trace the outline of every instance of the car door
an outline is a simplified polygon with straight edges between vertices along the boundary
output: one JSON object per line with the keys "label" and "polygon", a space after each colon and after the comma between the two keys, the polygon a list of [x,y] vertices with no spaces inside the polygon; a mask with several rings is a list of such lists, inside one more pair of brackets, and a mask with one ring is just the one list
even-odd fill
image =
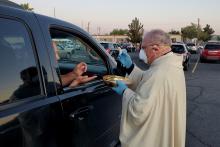
{"label": "car door", "polygon": [[[0,97],[0,143],[2,147],[57,147],[59,144],[59,130],[60,126],[59,122],[62,117],[62,112],[60,103],[58,98],[55,94],[55,84],[53,81],[53,76],[49,66],[49,61],[46,55],[45,47],[42,42],[41,37],[38,33],[40,32],[36,25],[37,24],[32,17],[25,12],[14,9],[6,8],[0,6],[0,25],[1,23],[0,32],[0,52],[1,50],[0,59]],[[26,19],[32,23],[30,23],[24,20]],[[37,48],[42,50],[36,51]]]}
{"label": "car door", "polygon": [[[77,34],[77,30],[73,31],[59,26],[60,27],[54,27],[50,29],[50,32],[52,40],[56,40],[56,44],[62,43],[62,39],[67,39],[72,42],[73,46],[72,50],[72,54],[67,58],[60,58],[58,61],[58,65],[59,71],[57,72],[59,77],[60,76],[72,71],[73,69],[78,63],[83,62],[87,63],[88,67],[87,71],[84,75],[92,76],[94,75],[99,76],[94,80],[84,84],[78,85],[76,88],[62,87],[62,90],[58,89],[58,91],[63,91],[59,95],[60,101],[61,101],[64,114],[65,122],[66,129],[65,134],[69,141],[69,146],[80,147],[102,147],[115,146],[118,142],[119,128],[121,112],[121,96],[117,95],[111,88],[102,81],[102,76],[110,73],[109,65],[108,60],[110,60],[108,56],[103,56],[103,54],[97,46],[93,46],[95,42],[90,41],[82,35]],[[65,49],[65,44],[62,44],[64,47]]]}

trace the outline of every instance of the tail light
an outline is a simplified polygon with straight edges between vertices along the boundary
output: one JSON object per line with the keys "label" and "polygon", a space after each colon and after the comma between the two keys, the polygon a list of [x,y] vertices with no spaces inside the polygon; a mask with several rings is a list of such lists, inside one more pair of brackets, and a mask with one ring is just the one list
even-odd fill
{"label": "tail light", "polygon": [[203,51],[202,49],[202,55],[205,56],[208,54],[208,50],[204,49]]}

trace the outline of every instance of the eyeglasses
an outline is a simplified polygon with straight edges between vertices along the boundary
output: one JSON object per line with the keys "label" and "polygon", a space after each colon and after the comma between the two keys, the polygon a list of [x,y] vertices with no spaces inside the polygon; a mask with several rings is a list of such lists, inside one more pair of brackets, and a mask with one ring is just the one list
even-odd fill
{"label": "eyeglasses", "polygon": [[155,44],[150,44],[143,47],[142,45],[143,50],[144,48],[148,48],[156,45],[156,46],[163,47],[167,47],[167,48],[172,46],[168,45],[165,45],[157,44],[153,43]]}

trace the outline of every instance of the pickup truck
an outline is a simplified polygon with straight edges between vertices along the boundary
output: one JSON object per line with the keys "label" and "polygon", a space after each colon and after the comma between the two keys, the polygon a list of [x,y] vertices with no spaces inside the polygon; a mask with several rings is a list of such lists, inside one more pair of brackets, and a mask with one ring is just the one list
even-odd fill
{"label": "pickup truck", "polygon": [[[53,18],[37,14],[33,12],[24,10],[17,5],[10,2],[4,2],[0,1],[0,8],[0,79],[0,141],[1,147],[113,147],[117,145],[119,141],[119,134],[121,111],[121,105],[122,97],[116,94],[109,86],[104,83],[102,76],[109,74],[118,74],[117,66],[115,61],[105,50],[101,45],[86,32],[79,27],[67,22]],[[78,86],[74,88],[64,87],[60,79],[61,75],[72,71],[77,63],[84,62],[89,66],[86,73],[87,76],[97,75],[96,79],[92,81]],[[72,55],[56,60],[54,50],[52,44],[52,40],[61,41],[65,39],[72,41],[73,46],[77,46],[77,49],[72,52]],[[62,45],[65,51],[65,44]]]}

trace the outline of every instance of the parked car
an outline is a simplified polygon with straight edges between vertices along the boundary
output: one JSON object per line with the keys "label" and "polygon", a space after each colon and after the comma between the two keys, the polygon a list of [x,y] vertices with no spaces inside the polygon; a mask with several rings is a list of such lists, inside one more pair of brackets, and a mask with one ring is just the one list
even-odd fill
{"label": "parked car", "polygon": [[[112,57],[104,50],[102,46],[85,31],[75,25],[53,18],[26,11],[15,4],[8,6],[6,1],[0,3],[0,52],[0,82],[0,143],[2,147],[111,147],[115,146],[119,141],[119,133],[121,110],[121,96],[117,95],[111,88],[103,82],[102,77],[107,74],[114,74],[119,73],[116,68],[117,66]],[[87,76],[97,75],[98,77],[92,81],[71,89],[68,87],[63,87],[60,78],[62,74],[72,71],[75,65],[82,61],[87,63],[88,67],[86,74]],[[56,60],[54,50],[52,44],[52,40],[63,39],[68,39],[74,44],[79,47],[71,58]],[[17,56],[17,49],[23,53],[23,57]],[[64,51],[66,48],[67,44],[63,44]]]}
{"label": "parked car", "polygon": [[187,43],[186,46],[187,46],[190,53],[195,54],[197,53],[197,48],[195,44],[196,43]]}
{"label": "parked car", "polygon": [[173,52],[175,53],[183,56],[183,68],[184,70],[188,70],[188,69],[190,65],[189,61],[190,63],[190,54],[187,49],[186,45],[182,43],[173,43],[171,46],[172,52]]}
{"label": "parked car", "polygon": [[71,58],[72,54],[73,56],[76,49],[77,49],[76,46],[67,44],[63,44],[58,41],[60,40],[54,40],[54,42],[55,42],[57,47],[59,51],[59,55],[61,59],[66,58],[67,59]]}
{"label": "parked car", "polygon": [[219,61],[220,59],[220,43],[218,42],[210,42],[206,44],[204,48],[204,49],[201,50],[200,55],[200,62],[204,62],[210,60]]}
{"label": "parked car", "polygon": [[110,55],[116,59],[117,59],[119,52],[120,48],[118,44],[110,42],[100,42],[100,43],[106,50]]}
{"label": "parked car", "polygon": [[123,43],[121,46],[122,49],[126,49],[128,53],[129,52],[133,52],[137,49],[131,44],[133,43]]}

